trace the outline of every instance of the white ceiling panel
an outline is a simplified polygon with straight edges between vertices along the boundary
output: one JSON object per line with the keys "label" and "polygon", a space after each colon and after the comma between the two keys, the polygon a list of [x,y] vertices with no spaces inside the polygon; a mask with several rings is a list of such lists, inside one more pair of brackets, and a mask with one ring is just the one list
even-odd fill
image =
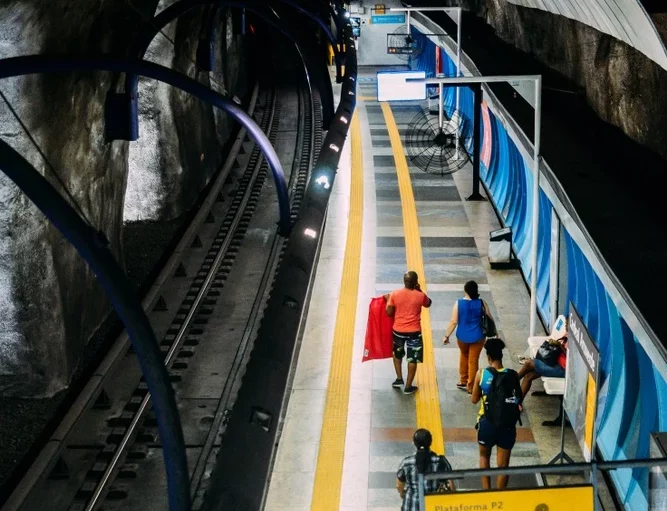
{"label": "white ceiling panel", "polygon": [[567,17],[583,23],[625,42],[638,50],[667,70],[667,50],[651,19],[638,0],[506,0],[510,3],[520,6],[542,10]]}

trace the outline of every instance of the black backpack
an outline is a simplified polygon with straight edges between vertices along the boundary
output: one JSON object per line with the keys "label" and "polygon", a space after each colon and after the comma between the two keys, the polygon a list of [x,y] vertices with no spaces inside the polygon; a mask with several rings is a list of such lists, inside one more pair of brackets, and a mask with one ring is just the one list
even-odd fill
{"label": "black backpack", "polygon": [[[440,455],[439,459],[437,472],[439,473],[452,471],[452,466],[444,455]],[[444,493],[452,491],[449,484],[449,480],[437,480],[437,486],[435,492],[438,493]]]}
{"label": "black backpack", "polygon": [[514,370],[510,369],[500,372],[490,366],[487,370],[493,374],[493,378],[490,390],[486,397],[485,406],[485,418],[495,425],[501,427],[513,427],[517,422],[520,422],[520,410],[519,405],[523,398],[518,374]]}

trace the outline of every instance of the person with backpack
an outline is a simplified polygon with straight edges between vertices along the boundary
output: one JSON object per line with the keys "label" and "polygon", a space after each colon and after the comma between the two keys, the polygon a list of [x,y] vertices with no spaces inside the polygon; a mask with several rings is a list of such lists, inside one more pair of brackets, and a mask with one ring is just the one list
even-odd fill
{"label": "person with backpack", "polygon": [[[480,469],[489,468],[492,449],[497,445],[497,464],[498,468],[509,466],[511,452],[516,440],[516,423],[520,422],[521,404],[523,397],[519,378],[516,371],[503,367],[502,361],[505,344],[500,338],[492,338],[487,340],[485,346],[489,367],[480,370],[475,378],[472,396],[473,405],[482,401],[478,417],[477,425],[480,460]],[[497,478],[497,490],[506,488],[509,476],[500,474]],[[484,489],[491,489],[490,477],[484,476],[481,481]]]}
{"label": "person with backpack", "polygon": [[[448,472],[453,469],[444,455],[438,455],[430,450],[432,436],[429,430],[421,428],[416,431],[413,436],[413,443],[417,449],[416,453],[403,459],[398,468],[396,486],[400,496],[404,500],[400,511],[420,511],[418,475],[437,472]],[[432,480],[425,483],[425,493],[437,493],[443,491],[454,491],[455,487],[452,480],[445,481],[444,486],[440,481]]]}

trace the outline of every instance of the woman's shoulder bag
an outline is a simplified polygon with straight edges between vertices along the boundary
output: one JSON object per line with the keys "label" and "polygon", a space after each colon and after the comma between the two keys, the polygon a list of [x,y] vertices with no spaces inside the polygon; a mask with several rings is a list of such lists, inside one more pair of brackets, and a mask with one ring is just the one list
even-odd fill
{"label": "woman's shoulder bag", "polygon": [[481,310],[481,327],[483,334],[487,337],[491,338],[497,336],[497,331],[495,323],[493,319],[486,314],[483,300],[479,299],[482,305]]}

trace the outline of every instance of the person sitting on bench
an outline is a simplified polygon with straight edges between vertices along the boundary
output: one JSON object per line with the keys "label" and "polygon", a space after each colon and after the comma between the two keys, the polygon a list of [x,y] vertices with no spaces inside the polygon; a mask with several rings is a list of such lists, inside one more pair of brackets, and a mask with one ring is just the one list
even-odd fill
{"label": "person sitting on bench", "polygon": [[521,387],[524,396],[527,396],[533,381],[541,377],[560,378],[565,376],[566,353],[567,347],[567,335],[555,341],[549,343],[557,346],[559,351],[556,356],[551,359],[543,360],[540,356],[540,351],[535,359],[526,359],[518,374],[521,381]]}

